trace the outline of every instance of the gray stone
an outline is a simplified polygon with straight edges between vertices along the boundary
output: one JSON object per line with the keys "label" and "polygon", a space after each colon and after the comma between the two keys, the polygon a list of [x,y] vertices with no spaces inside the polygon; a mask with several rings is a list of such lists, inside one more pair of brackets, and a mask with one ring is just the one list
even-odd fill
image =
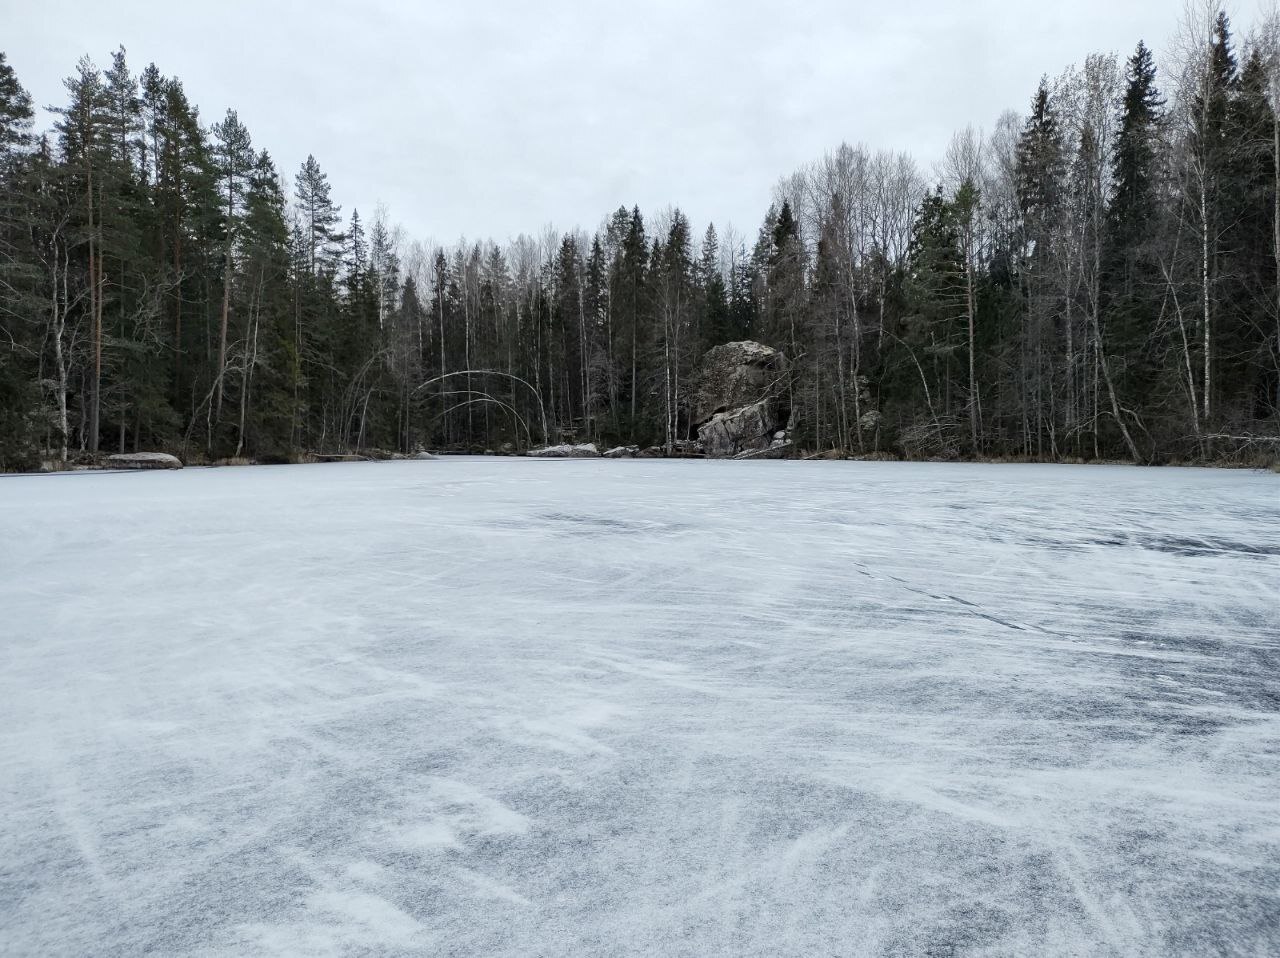
{"label": "gray stone", "polygon": [[147,469],[183,469],[183,463],[175,456],[166,453],[150,452],[134,453],[114,454],[107,457],[107,464],[113,468],[142,470]]}
{"label": "gray stone", "polygon": [[593,442],[583,444],[565,444],[527,451],[526,456],[546,458],[600,458],[600,452]]}
{"label": "gray stone", "polygon": [[704,356],[701,364],[693,412],[695,425],[707,422],[716,414],[756,403],[771,395],[777,395],[785,384],[789,364],[784,354],[777,350],[754,341],[741,341],[713,347]]}
{"label": "gray stone", "polygon": [[736,454],[733,458],[738,460],[751,459],[781,459],[789,457],[794,444],[787,440],[774,440],[769,446],[759,449],[749,449]]}
{"label": "gray stone", "polygon": [[622,458],[635,458],[639,453],[638,447],[634,446],[620,446],[609,449],[601,455],[605,458],[617,459]]}
{"label": "gray stone", "polygon": [[786,391],[789,366],[785,356],[779,351],[755,342],[746,341],[717,346],[708,351],[703,360],[695,402],[695,422],[704,454],[711,458],[756,457],[767,452],[771,457],[782,457],[790,451],[787,429],[791,415]]}
{"label": "gray stone", "polygon": [[712,458],[731,458],[745,451],[764,449],[770,445],[776,424],[776,404],[768,400],[716,414],[699,428],[699,438],[705,455]]}

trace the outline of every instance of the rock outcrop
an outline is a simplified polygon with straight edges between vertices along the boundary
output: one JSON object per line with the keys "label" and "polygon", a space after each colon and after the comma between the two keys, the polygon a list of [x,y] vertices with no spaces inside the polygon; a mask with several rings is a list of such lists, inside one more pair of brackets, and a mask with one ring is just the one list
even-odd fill
{"label": "rock outcrop", "polygon": [[620,446],[609,449],[601,455],[605,458],[617,459],[622,458],[635,458],[638,454],[640,450],[635,446]]}
{"label": "rock outcrop", "polygon": [[566,444],[546,447],[528,451],[526,456],[548,458],[598,458],[601,454],[594,443],[586,443],[584,444]]}
{"label": "rock outcrop", "polygon": [[744,341],[714,347],[704,356],[694,408],[699,440],[705,455],[711,458],[760,458],[785,456],[792,446],[786,432],[789,425],[790,411],[786,388],[789,367],[785,356],[780,351],[756,342]]}
{"label": "rock outcrop", "polygon": [[763,401],[718,414],[699,429],[699,438],[705,455],[710,458],[784,458],[789,454],[792,444],[785,430],[775,430],[777,410],[776,404]]}
{"label": "rock outcrop", "polygon": [[132,453],[111,454],[107,458],[107,465],[112,468],[142,470],[155,469],[183,469],[183,463],[175,456],[166,453],[150,452]]}

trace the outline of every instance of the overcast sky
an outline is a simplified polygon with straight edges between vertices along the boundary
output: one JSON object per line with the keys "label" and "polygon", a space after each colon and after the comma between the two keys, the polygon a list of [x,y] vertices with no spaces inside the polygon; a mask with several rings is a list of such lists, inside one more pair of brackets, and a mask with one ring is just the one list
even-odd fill
{"label": "overcast sky", "polygon": [[105,67],[115,46],[124,44],[135,72],[153,60],[163,73],[180,77],[207,125],[235,107],[260,148],[268,148],[288,182],[309,151],[329,175],[345,218],[355,206],[368,218],[379,201],[413,236],[450,241],[462,236],[504,238],[547,225],[592,227],[621,203],[650,211],[679,204],[700,231],[710,219],[753,234],[777,179],[844,140],[909,151],[930,168],[955,128],[971,123],[989,128],[1004,108],[1024,109],[1039,79],[1102,49],[1128,54],[1141,37],[1159,53],[1177,24],[1179,0],[965,0],[816,0],[812,2],[510,2],[395,2],[391,0],[224,0],[216,5],[134,0],[0,0],[1,45],[40,105],[62,102],[61,80],[85,52]]}

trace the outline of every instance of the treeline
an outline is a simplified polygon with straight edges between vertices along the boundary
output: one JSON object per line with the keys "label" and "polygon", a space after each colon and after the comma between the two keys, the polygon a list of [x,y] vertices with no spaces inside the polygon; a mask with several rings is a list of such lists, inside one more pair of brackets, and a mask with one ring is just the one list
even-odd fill
{"label": "treeline", "polygon": [[1226,17],[1208,8],[1183,22],[1178,54],[1161,73],[1143,44],[1126,62],[1101,54],[1039,85],[1026,116],[1004,115],[991,133],[959,132],[932,178],[907,156],[844,146],[779,183],[775,202],[751,242],[709,226],[699,237],[679,209],[648,217],[621,207],[596,230],[434,248],[407,239],[384,216],[343,218],[319,163],[308,156],[287,189],[269,153],[256,147],[234,110],[207,126],[177,80],[150,66],[135,76],[120,49],[104,72],[84,58],[68,81],[54,130],[36,137],[32,100],[0,53],[0,468],[16,469],[108,451],[167,448],[189,459],[280,458],[372,448],[520,448],[555,440],[672,445],[695,434],[688,410],[701,356],[712,345],[749,337],[783,349],[792,360],[796,439],[801,448],[913,456],[1160,461],[1261,460],[1276,454],[1280,423],[1280,67],[1274,22],[1237,45]]}

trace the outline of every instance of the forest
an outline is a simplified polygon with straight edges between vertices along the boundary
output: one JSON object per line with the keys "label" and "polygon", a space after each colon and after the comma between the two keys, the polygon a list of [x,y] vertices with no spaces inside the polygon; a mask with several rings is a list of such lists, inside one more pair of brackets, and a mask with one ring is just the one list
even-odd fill
{"label": "forest", "polygon": [[703,353],[714,345],[751,338],[786,352],[796,445],[806,453],[919,459],[1267,463],[1280,454],[1280,35],[1274,19],[1237,38],[1225,13],[1201,6],[1183,20],[1169,51],[1096,54],[1009,97],[1027,110],[1002,114],[990,129],[961,128],[932,169],[903,153],[845,144],[779,180],[756,233],[696,226],[676,207],[651,212],[621,205],[595,227],[435,246],[406,236],[385,211],[344,214],[319,160],[310,155],[290,174],[230,110],[209,123],[176,78],[151,65],[135,73],[121,47],[102,68],[87,56],[73,67],[51,129],[37,132],[34,100],[0,52],[0,471],[51,468],[117,451],[166,450],[190,462],[300,460],[315,454],[432,450],[517,452],[552,441],[653,444],[674,452],[696,433],[689,407]]}

